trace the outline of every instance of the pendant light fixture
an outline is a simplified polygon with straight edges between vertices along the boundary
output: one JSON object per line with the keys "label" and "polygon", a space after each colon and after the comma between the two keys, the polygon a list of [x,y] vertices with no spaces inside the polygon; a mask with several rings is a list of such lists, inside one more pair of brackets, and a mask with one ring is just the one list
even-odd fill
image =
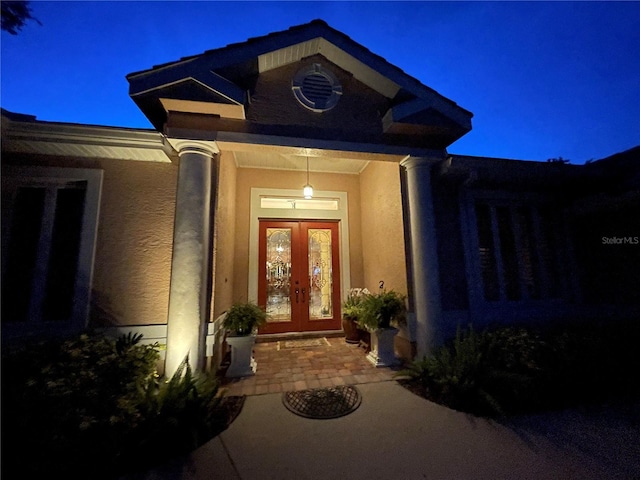
{"label": "pendant light fixture", "polygon": [[309,182],[309,158],[308,156],[306,157],[307,163],[307,182],[303,189],[304,198],[307,199],[311,199],[313,195],[313,188],[311,184]]}

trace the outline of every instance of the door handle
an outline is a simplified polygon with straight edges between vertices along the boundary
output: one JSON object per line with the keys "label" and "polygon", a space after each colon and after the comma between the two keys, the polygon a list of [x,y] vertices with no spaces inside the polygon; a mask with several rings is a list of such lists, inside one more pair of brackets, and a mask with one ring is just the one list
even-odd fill
{"label": "door handle", "polygon": [[[299,288],[295,288],[296,302],[297,303],[299,303]],[[303,296],[304,294],[304,288],[303,290]]]}
{"label": "door handle", "polygon": [[302,303],[305,303],[305,293],[306,289],[304,288],[302,288]]}

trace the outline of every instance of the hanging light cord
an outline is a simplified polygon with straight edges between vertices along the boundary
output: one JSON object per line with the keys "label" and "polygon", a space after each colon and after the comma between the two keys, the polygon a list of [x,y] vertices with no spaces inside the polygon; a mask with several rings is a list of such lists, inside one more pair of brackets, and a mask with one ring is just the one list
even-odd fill
{"label": "hanging light cord", "polygon": [[303,189],[304,197],[307,199],[311,199],[313,195],[313,187],[310,185],[309,180],[309,158],[308,156],[306,157],[307,163],[307,182]]}

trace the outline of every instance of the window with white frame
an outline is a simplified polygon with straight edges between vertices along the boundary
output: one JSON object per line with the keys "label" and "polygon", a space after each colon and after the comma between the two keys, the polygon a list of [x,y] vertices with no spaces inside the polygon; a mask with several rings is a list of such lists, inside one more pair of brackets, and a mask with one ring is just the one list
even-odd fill
{"label": "window with white frame", "polygon": [[30,332],[45,324],[55,324],[69,328],[80,328],[86,325],[102,177],[102,171],[64,168],[8,167],[3,171],[2,186],[2,312],[3,325]]}
{"label": "window with white frame", "polygon": [[561,265],[563,251],[557,214],[550,206],[508,202],[499,202],[477,198],[474,204],[480,275],[484,300],[490,302],[552,299],[562,296]]}

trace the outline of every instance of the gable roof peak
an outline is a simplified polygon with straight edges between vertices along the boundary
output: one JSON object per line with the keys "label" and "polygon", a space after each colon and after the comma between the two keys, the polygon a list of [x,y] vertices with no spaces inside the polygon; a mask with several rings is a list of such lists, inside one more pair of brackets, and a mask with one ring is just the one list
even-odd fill
{"label": "gable roof peak", "polygon": [[318,19],[320,18],[316,19],[315,19],[308,23],[316,23],[321,24],[325,26],[328,26],[327,22],[322,19]]}
{"label": "gable roof peak", "polygon": [[127,75],[130,86],[129,94],[147,115],[153,117],[152,123],[159,129],[164,121],[165,107],[142,105],[151,102],[156,104],[161,91],[190,82],[196,84],[199,92],[204,92],[216,102],[241,106],[247,103],[247,87],[258,75],[315,55],[321,55],[329,62],[351,74],[353,78],[389,99],[394,107],[384,115],[387,126],[400,123],[421,125],[434,121],[435,116],[441,119],[446,118],[455,124],[457,138],[470,130],[472,114],[367,48],[344,33],[331,27],[323,19],[314,19],[309,22],[207,51]]}

